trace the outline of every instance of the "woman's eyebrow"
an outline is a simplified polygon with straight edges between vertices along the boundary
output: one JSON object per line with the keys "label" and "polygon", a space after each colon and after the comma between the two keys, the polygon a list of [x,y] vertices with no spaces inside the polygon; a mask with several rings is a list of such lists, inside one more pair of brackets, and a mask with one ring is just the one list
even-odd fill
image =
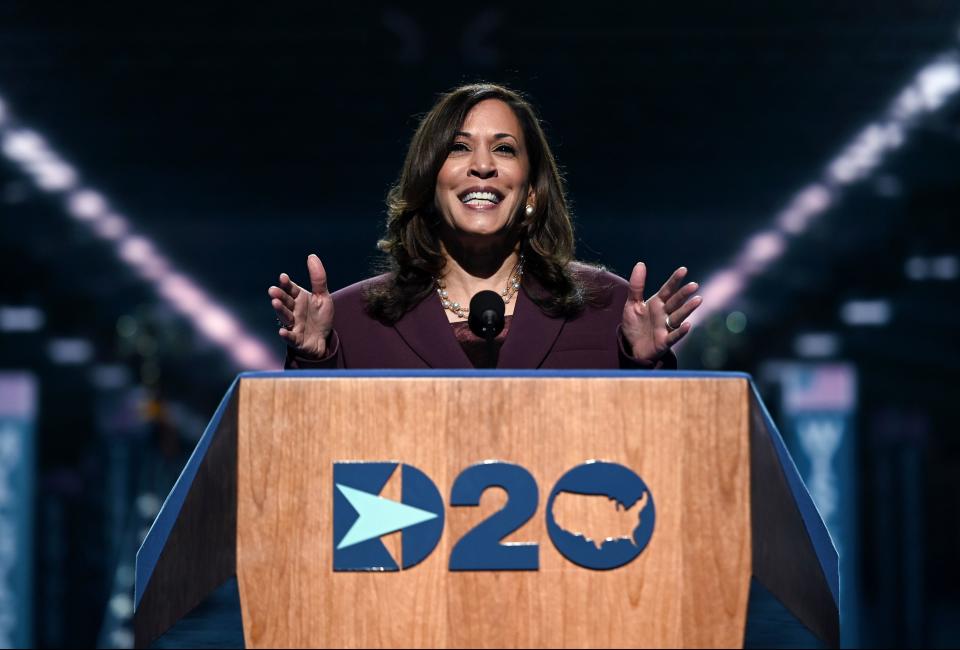
{"label": "woman's eyebrow", "polygon": [[[520,141],[513,135],[509,133],[497,133],[492,137],[496,140],[500,139],[511,138],[518,142]],[[471,133],[464,131],[459,130],[454,133],[456,137],[461,137],[471,138],[473,137]]]}

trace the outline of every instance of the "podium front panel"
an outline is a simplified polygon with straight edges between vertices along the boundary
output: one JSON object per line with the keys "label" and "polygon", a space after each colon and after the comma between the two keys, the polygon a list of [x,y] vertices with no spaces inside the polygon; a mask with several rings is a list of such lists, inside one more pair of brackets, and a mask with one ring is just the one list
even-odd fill
{"label": "podium front panel", "polygon": [[[239,389],[237,480],[237,571],[247,646],[592,647],[600,646],[735,647],[742,644],[751,574],[749,383],[744,377],[656,380],[652,374],[623,374],[616,377],[450,376],[395,377],[351,376],[296,378],[242,378]],[[571,544],[594,544],[579,557],[609,556],[601,536],[641,547],[622,522],[643,507],[639,518],[656,513],[652,533],[632,560],[610,569],[586,566],[568,558],[552,540],[548,520],[582,536]],[[575,483],[560,481],[573,470],[594,463],[618,464],[642,480],[653,503],[620,504],[595,491],[579,494]],[[509,464],[510,513],[534,503],[532,515],[501,541],[511,551],[491,560],[489,541],[474,543],[470,531],[506,506],[509,492],[493,485],[497,473],[487,467],[466,474],[469,467]],[[373,510],[404,528],[378,537]],[[442,502],[442,529],[431,515],[429,485],[435,486]],[[470,492],[480,492],[479,506],[453,505],[455,482],[461,499]],[[417,531],[434,530],[440,539],[431,552],[429,539],[417,541]],[[413,566],[404,567],[404,534],[408,553],[426,555]],[[506,567],[515,560],[519,569],[470,568],[471,562]],[[378,555],[366,567],[361,549],[375,547]],[[354,542],[365,537],[376,540],[373,545]]]}

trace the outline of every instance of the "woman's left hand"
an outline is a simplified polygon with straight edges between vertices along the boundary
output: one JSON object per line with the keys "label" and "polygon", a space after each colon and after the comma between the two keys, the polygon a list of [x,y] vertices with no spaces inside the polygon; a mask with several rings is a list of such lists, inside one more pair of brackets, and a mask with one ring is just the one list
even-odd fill
{"label": "woman's left hand", "polygon": [[654,364],[676,343],[690,331],[692,325],[684,320],[703,302],[700,296],[689,297],[700,287],[696,282],[690,282],[681,287],[681,283],[687,272],[685,267],[678,268],[650,300],[644,300],[644,289],[646,277],[646,265],[640,261],[631,272],[629,294],[623,312],[622,331],[633,358]]}

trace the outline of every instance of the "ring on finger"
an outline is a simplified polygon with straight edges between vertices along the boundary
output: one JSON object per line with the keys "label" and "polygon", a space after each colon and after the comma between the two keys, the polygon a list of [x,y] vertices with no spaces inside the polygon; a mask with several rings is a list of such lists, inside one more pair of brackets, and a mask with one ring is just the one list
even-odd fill
{"label": "ring on finger", "polygon": [[280,317],[276,318],[276,323],[282,328],[288,330],[288,331],[293,329],[293,325],[291,324],[287,324],[281,321]]}
{"label": "ring on finger", "polygon": [[669,314],[667,314],[665,318],[665,323],[668,330],[668,331],[672,332],[679,328],[677,327],[679,326],[675,326],[671,323]]}

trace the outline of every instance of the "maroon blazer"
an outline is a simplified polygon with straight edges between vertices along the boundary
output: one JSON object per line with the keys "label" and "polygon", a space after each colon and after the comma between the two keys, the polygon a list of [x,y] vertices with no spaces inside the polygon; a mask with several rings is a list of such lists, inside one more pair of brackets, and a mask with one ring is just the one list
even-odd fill
{"label": "maroon blazer", "polygon": [[[543,290],[531,275],[524,277],[522,289],[517,293],[513,319],[499,354],[497,368],[504,369],[669,369],[676,368],[676,358],[670,350],[655,364],[638,362],[628,354],[619,330],[629,285],[623,278],[601,270],[578,266],[576,272],[592,294],[585,311],[572,318],[552,317],[544,313],[530,298],[530,293]],[[473,366],[457,340],[436,292],[432,293],[393,325],[385,324],[367,315],[365,311],[364,289],[369,283],[383,280],[384,275],[351,285],[332,294],[335,306],[334,329],[328,343],[328,355],[322,360],[309,360],[297,357],[288,349],[285,367],[289,369],[343,368],[348,369],[469,369]]]}

